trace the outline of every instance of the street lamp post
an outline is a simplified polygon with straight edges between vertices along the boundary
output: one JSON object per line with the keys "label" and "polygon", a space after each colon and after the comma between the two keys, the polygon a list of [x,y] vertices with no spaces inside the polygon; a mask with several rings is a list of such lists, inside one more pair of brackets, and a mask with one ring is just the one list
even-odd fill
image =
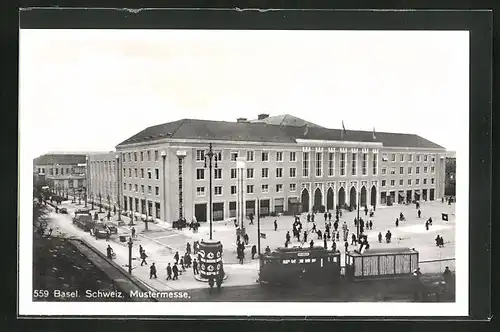
{"label": "street lamp post", "polygon": [[357,212],[357,228],[356,226],[357,234],[357,238],[359,242],[360,228],[360,208],[359,210],[360,203],[360,193],[358,193],[358,197]]}
{"label": "street lamp post", "polygon": [[99,196],[98,194],[99,200],[99,213],[102,213],[102,196],[100,190],[99,192]]}
{"label": "street lamp post", "polygon": [[[205,155],[205,168],[207,168],[207,163],[208,161],[209,175],[209,207],[210,221],[209,219],[210,225],[210,240],[212,240],[212,230],[213,214],[212,197],[213,193],[212,182],[212,168],[218,169],[217,168],[217,156],[213,151],[212,147],[212,143],[210,143],[209,146],[209,150]],[[214,161],[214,164],[212,164],[212,161]]]}
{"label": "street lamp post", "polygon": [[87,208],[87,193],[85,189],[84,194],[84,200],[85,208]]}
{"label": "street lamp post", "polygon": [[128,267],[128,271],[131,276],[132,273],[132,248],[133,244],[132,237],[129,237],[128,245],[129,251]]}

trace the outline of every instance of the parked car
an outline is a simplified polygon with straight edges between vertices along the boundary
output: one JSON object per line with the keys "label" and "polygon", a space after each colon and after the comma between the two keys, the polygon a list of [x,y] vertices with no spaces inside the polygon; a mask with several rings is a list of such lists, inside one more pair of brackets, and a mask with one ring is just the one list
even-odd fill
{"label": "parked car", "polygon": [[94,236],[97,238],[109,238],[110,232],[109,228],[103,223],[99,222],[94,225],[94,227],[91,232],[93,236]]}
{"label": "parked car", "polygon": [[68,214],[68,212],[66,208],[61,208],[60,207],[59,212],[63,214]]}
{"label": "parked car", "polygon": [[109,230],[111,234],[116,234],[118,233],[118,229],[117,228],[114,224],[108,223],[107,222],[106,226]]}
{"label": "parked car", "polygon": [[95,221],[93,221],[91,215],[89,214],[76,214],[74,218],[73,219],[73,223],[77,225],[80,229],[81,228],[86,231],[91,231],[95,225]]}

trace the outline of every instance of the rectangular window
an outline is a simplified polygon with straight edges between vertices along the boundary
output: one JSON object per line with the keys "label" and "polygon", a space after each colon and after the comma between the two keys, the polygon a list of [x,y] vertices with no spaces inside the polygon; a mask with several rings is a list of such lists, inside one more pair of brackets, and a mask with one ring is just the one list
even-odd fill
{"label": "rectangular window", "polygon": [[147,152],[147,160],[150,161],[151,161],[151,152],[149,149]]}
{"label": "rectangular window", "polygon": [[374,153],[373,156],[372,168],[373,175],[377,175],[378,163],[378,154]]}
{"label": "rectangular window", "polygon": [[435,167],[433,166],[431,166],[431,174],[434,174],[435,172]]}
{"label": "rectangular window", "polygon": [[419,185],[420,183],[420,179],[416,179],[416,185]]}
{"label": "rectangular window", "polygon": [[395,180],[391,180],[391,186],[395,186]]}
{"label": "rectangular window", "polygon": [[205,150],[196,150],[196,161],[204,161],[205,159]]}
{"label": "rectangular window", "polygon": [[331,151],[328,155],[328,176],[334,176],[335,174],[335,154],[332,152]]}
{"label": "rectangular window", "polygon": [[123,176],[126,177],[126,168],[123,168]]}
{"label": "rectangular window", "polygon": [[201,197],[205,196],[205,187],[197,187],[196,190],[196,195],[197,197]]}
{"label": "rectangular window", "polygon": [[283,152],[279,151],[277,152],[276,153],[276,161],[278,162],[282,162],[283,160]]}
{"label": "rectangular window", "polygon": [[129,184],[129,191],[132,191],[132,184]]}
{"label": "rectangular window", "polygon": [[381,183],[382,187],[385,187],[386,185],[386,180],[382,180]]}
{"label": "rectangular window", "polygon": [[428,160],[428,155],[424,155],[424,162],[427,162]]}
{"label": "rectangular window", "polygon": [[292,151],[289,154],[289,161],[292,162],[296,162],[296,152]]}
{"label": "rectangular window", "polygon": [[199,180],[203,180],[204,178],[205,173],[205,169],[200,169],[200,168],[196,170],[196,179]]}
{"label": "rectangular window", "polygon": [[138,192],[138,184],[135,184],[135,192]]}
{"label": "rectangular window", "polygon": [[267,193],[269,192],[269,188],[268,184],[263,184],[262,186],[261,184],[261,189],[262,193]]}
{"label": "rectangular window", "polygon": [[309,175],[309,152],[303,152],[303,177],[308,177]]}
{"label": "rectangular window", "polygon": [[141,178],[144,178],[144,169],[141,168]]}
{"label": "rectangular window", "polygon": [[157,149],[156,151],[155,149],[154,154],[155,161],[158,161],[159,157],[159,153]]}
{"label": "rectangular window", "polygon": [[408,186],[411,186],[412,184],[412,179],[408,179]]}
{"label": "rectangular window", "polygon": [[234,162],[237,161],[238,156],[238,152],[231,152],[230,158],[232,159],[230,160]]}
{"label": "rectangular window", "polygon": [[222,194],[222,186],[215,186],[214,189],[214,195],[217,196],[221,196]]}
{"label": "rectangular window", "polygon": [[417,154],[416,157],[416,162],[420,162],[420,158],[421,158],[420,154]]}
{"label": "rectangular window", "polygon": [[254,192],[254,186],[252,185],[247,185],[247,193],[249,194],[253,194]]}
{"label": "rectangular window", "polygon": [[395,162],[396,160],[396,154],[391,154],[391,162]]}
{"label": "rectangular window", "polygon": [[143,162],[144,160],[144,155],[142,151],[140,153],[140,161]]}
{"label": "rectangular window", "polygon": [[404,167],[400,167],[400,175],[403,175],[404,173]]}
{"label": "rectangular window", "polygon": [[357,174],[357,153],[352,153],[352,161],[351,165],[352,167],[351,171],[351,175],[356,176]]}
{"label": "rectangular window", "polygon": [[408,154],[408,162],[412,162],[413,160],[413,155],[412,154]]}
{"label": "rectangular window", "polygon": [[237,187],[234,185],[232,185],[230,191],[231,189],[231,195],[235,195],[237,192]]}
{"label": "rectangular window", "polygon": [[391,167],[390,173],[391,175],[395,175],[396,174],[396,170],[395,167]]}
{"label": "rectangular window", "polygon": [[157,186],[155,186],[155,195],[158,196],[159,194],[159,187]]}
{"label": "rectangular window", "polygon": [[368,157],[367,153],[363,153],[362,156],[362,175],[367,175],[367,163]]}
{"label": "rectangular window", "polygon": [[295,192],[296,190],[296,185],[295,183],[291,183],[289,187],[290,191],[291,192]]}
{"label": "rectangular window", "polygon": [[388,155],[387,154],[383,154],[382,156],[382,160],[383,162],[387,162],[388,160]]}
{"label": "rectangular window", "polygon": [[434,164],[435,160],[436,156],[437,155],[433,154],[431,156],[431,162],[433,162]]}
{"label": "rectangular window", "polygon": [[289,177],[291,178],[295,178],[296,176],[296,169],[295,167],[291,167],[289,170]]}
{"label": "rectangular window", "polygon": [[134,161],[138,162],[136,161],[138,161],[138,156],[137,152],[134,152]]}
{"label": "rectangular window", "polygon": [[157,179],[158,181],[159,177],[159,169],[155,169],[155,179]]}
{"label": "rectangular window", "polygon": [[128,154],[127,159],[129,161],[129,163],[132,159],[130,151],[129,153],[126,154]]}
{"label": "rectangular window", "polygon": [[247,161],[252,162],[254,161],[254,151],[247,151]]}
{"label": "rectangular window", "polygon": [[400,162],[404,162],[404,157],[405,155],[404,154],[400,154]]}
{"label": "rectangular window", "polygon": [[148,185],[148,194],[151,194],[152,192],[152,186]]}
{"label": "rectangular window", "polygon": [[346,157],[346,153],[341,153],[340,156],[340,174],[341,176],[345,176],[345,171]]}
{"label": "rectangular window", "polygon": [[262,152],[261,155],[261,159],[263,162],[267,162],[269,159],[269,153],[267,152]]}
{"label": "rectangular window", "polygon": [[276,193],[280,193],[283,192],[283,185],[281,184],[276,184]]}
{"label": "rectangular window", "polygon": [[218,168],[214,169],[214,179],[222,179],[222,170],[221,168]]}
{"label": "rectangular window", "polygon": [[136,178],[138,178],[138,169],[136,168],[134,169],[135,177]]}
{"label": "rectangular window", "polygon": [[126,183],[123,183],[123,187],[125,191],[127,187],[126,184]]}
{"label": "rectangular window", "polygon": [[55,174],[58,175],[59,174],[59,170],[57,167],[55,170]]}
{"label": "rectangular window", "polygon": [[434,178],[431,178],[431,184],[434,184],[435,180]]}
{"label": "rectangular window", "polygon": [[145,191],[144,185],[141,185],[141,193],[144,193]]}
{"label": "rectangular window", "polygon": [[262,168],[261,173],[261,177],[264,178],[268,178],[269,176],[269,169],[267,168]]}
{"label": "rectangular window", "polygon": [[231,173],[230,176],[231,179],[236,179],[237,177],[237,169],[235,168],[231,168],[230,173]]}
{"label": "rectangular window", "polygon": [[384,166],[384,168],[382,168],[381,173],[382,171],[382,175],[386,175],[387,174],[387,170]]}
{"label": "rectangular window", "polygon": [[254,169],[252,168],[247,168],[247,179],[253,179],[254,177]]}
{"label": "rectangular window", "polygon": [[420,174],[420,167],[416,167],[416,174]]}
{"label": "rectangular window", "polygon": [[283,168],[276,168],[276,178],[282,178],[283,176]]}
{"label": "rectangular window", "polygon": [[408,167],[408,175],[411,175],[412,173],[412,167]]}
{"label": "rectangular window", "polygon": [[152,173],[150,169],[148,169],[148,179],[152,179]]}
{"label": "rectangular window", "polygon": [[315,171],[316,177],[322,177],[323,161],[323,153],[321,152],[316,152],[315,157],[316,155],[316,159],[315,163],[316,163],[315,167]]}
{"label": "rectangular window", "polygon": [[426,165],[424,168],[424,173],[425,175],[428,171],[428,167]]}
{"label": "rectangular window", "polygon": [[221,160],[222,162],[222,153],[221,151],[217,151],[216,150],[215,155],[216,160],[220,162]]}
{"label": "rectangular window", "polygon": [[129,171],[128,174],[129,177],[132,177],[132,169],[130,168],[127,170]]}
{"label": "rectangular window", "polygon": [[425,177],[423,180],[423,184],[426,185],[427,184],[427,180]]}
{"label": "rectangular window", "polygon": [[402,186],[403,186],[404,182],[404,180],[402,179],[399,180],[399,185]]}

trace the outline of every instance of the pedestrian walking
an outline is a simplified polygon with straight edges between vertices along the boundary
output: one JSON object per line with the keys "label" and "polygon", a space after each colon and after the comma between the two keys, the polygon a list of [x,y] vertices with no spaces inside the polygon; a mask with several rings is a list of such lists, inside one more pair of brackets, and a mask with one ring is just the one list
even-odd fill
{"label": "pedestrian walking", "polygon": [[427,220],[425,223],[425,227],[428,232],[429,229],[429,224]]}
{"label": "pedestrian walking", "polygon": [[390,230],[388,230],[385,236],[386,238],[386,243],[390,243],[391,241],[392,234],[391,234]]}
{"label": "pedestrian walking", "polygon": [[336,252],[337,250],[337,246],[335,241],[333,241],[332,244],[332,251]]}
{"label": "pedestrian walking", "polygon": [[132,238],[135,238],[136,234],[136,231],[134,227],[132,227],[131,230]]}
{"label": "pedestrian walking", "polygon": [[167,277],[166,280],[172,280],[172,268],[169,262],[166,268],[167,273]]}
{"label": "pedestrian walking", "polygon": [[351,237],[351,245],[355,245],[356,243],[356,235],[353,233]]}
{"label": "pedestrian walking", "polygon": [[418,214],[418,218],[421,218],[421,210],[419,209],[417,213]]}
{"label": "pedestrian walking", "polygon": [[365,216],[369,215],[368,214],[368,209],[366,205],[365,206],[364,210],[365,212]]}
{"label": "pedestrian walking", "polygon": [[290,235],[289,231],[287,231],[286,236],[286,243],[289,243],[290,241]]}
{"label": "pedestrian walking", "polygon": [[193,261],[193,272],[196,276],[198,273],[198,262],[195,258]]}
{"label": "pedestrian walking", "polygon": [[255,255],[257,254],[257,250],[256,245],[253,245],[251,250],[252,258],[253,259],[255,259]]}
{"label": "pedestrian walking", "polygon": [[345,252],[348,252],[349,243],[346,241],[344,242]]}
{"label": "pedestrian walking", "polygon": [[179,261],[179,255],[178,251],[177,251],[174,256],[174,258],[176,262],[177,265]]}
{"label": "pedestrian walking", "polygon": [[378,237],[378,242],[381,243],[382,243],[382,236],[381,232],[379,232]]}
{"label": "pedestrian walking", "polygon": [[148,264],[146,261],[147,256],[148,257],[145,252],[146,251],[142,251],[141,256],[141,266],[143,266],[143,264],[149,265]]}
{"label": "pedestrian walking", "polygon": [[444,204],[444,197],[442,197],[441,202],[442,200],[442,204]]}
{"label": "pedestrian walking", "polygon": [[314,246],[314,242],[312,239],[310,242],[310,248],[312,249]]}
{"label": "pedestrian walking", "polygon": [[340,239],[340,233],[338,230],[336,233],[336,241],[339,241]]}
{"label": "pedestrian walking", "polygon": [[110,246],[109,244],[106,250],[107,252],[107,257],[108,259],[112,259],[113,257],[113,250]]}
{"label": "pedestrian walking", "polygon": [[314,212],[311,216],[311,221],[314,222],[315,220],[315,214]]}
{"label": "pedestrian walking", "polygon": [[397,217],[395,223],[396,227],[400,226],[399,225],[399,220]]}
{"label": "pedestrian walking", "polygon": [[319,230],[317,231],[318,239],[322,239],[322,234],[321,230]]}
{"label": "pedestrian walking", "polygon": [[328,220],[331,221],[332,216],[331,212],[328,212]]}
{"label": "pedestrian walking", "polygon": [[312,231],[315,232],[316,232],[316,225],[317,224],[313,223]]}
{"label": "pedestrian walking", "polygon": [[243,237],[244,239],[245,245],[248,245],[249,241],[249,237],[247,233],[245,233]]}
{"label": "pedestrian walking", "polygon": [[372,230],[373,224],[372,220],[369,220],[369,229]]}
{"label": "pedestrian walking", "polygon": [[274,225],[274,230],[277,231],[278,226],[277,221],[275,218]]}
{"label": "pedestrian walking", "polygon": [[144,251],[143,247],[141,246],[143,245],[139,245],[139,253],[141,257],[142,255],[142,254]]}
{"label": "pedestrian walking", "polygon": [[326,212],[324,212],[324,219],[326,223],[328,217],[328,213]]}
{"label": "pedestrian walking", "polygon": [[154,276],[154,278],[157,279],[157,273],[155,264],[154,261],[150,267],[150,278],[151,280]]}
{"label": "pedestrian walking", "polygon": [[187,242],[186,248],[186,252],[189,256],[191,253],[191,246],[189,242]]}
{"label": "pedestrian walking", "polygon": [[327,241],[328,240],[324,239],[324,249],[327,250]]}
{"label": "pedestrian walking", "polygon": [[173,275],[172,281],[173,280],[178,280],[179,269],[178,268],[177,263],[175,263],[172,269]]}
{"label": "pedestrian walking", "polygon": [[305,232],[304,230],[304,242],[307,242],[307,235],[308,235],[306,230]]}
{"label": "pedestrian walking", "polygon": [[182,271],[186,271],[185,267],[184,260],[183,258],[180,258],[180,265],[182,269]]}

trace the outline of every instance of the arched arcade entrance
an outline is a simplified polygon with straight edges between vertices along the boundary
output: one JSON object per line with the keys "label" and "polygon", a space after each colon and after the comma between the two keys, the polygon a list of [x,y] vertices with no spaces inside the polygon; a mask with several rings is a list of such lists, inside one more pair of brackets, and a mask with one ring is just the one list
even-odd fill
{"label": "arched arcade entrance", "polygon": [[356,208],[356,191],[355,187],[351,187],[350,192],[350,207],[355,208]]}
{"label": "arched arcade entrance", "polygon": [[330,187],[327,192],[327,204],[326,209],[329,210],[333,210],[335,208],[334,205],[334,193],[333,188]]}
{"label": "arched arcade entrance", "polygon": [[309,193],[307,189],[302,190],[301,199],[302,212],[309,212]]}

